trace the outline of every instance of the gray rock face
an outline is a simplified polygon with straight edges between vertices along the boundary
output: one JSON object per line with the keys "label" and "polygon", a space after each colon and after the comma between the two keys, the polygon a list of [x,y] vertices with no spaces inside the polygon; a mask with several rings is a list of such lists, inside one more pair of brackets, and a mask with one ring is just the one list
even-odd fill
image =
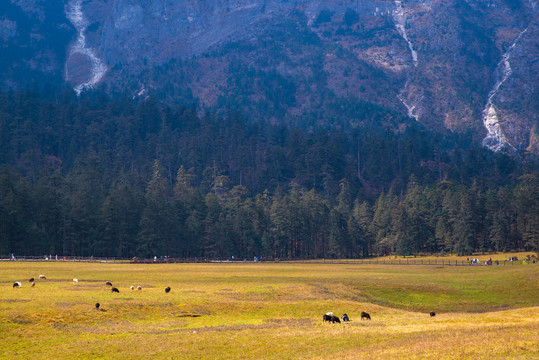
{"label": "gray rock face", "polygon": [[1,38],[5,41],[16,36],[17,34],[17,26],[16,22],[8,20],[9,19],[3,19],[5,20],[0,20],[0,38]]}

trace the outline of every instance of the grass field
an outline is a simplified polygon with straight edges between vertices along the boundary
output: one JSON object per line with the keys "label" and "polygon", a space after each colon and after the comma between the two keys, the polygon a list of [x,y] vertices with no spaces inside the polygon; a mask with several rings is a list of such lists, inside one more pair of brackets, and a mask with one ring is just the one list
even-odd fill
{"label": "grass field", "polygon": [[[201,264],[115,264],[58,262],[46,263],[1,262],[0,270],[0,359],[144,359],[151,358],[174,359],[329,359],[394,358],[539,359],[539,265],[456,267],[341,264],[261,263]],[[330,310],[339,315],[347,313],[352,321],[346,324],[322,323],[322,315]],[[112,293],[105,283],[108,279],[120,290],[119,294]],[[371,313],[372,321],[360,320],[360,311]],[[22,288],[12,288],[13,281],[22,281]],[[142,285],[142,291],[128,289],[132,285]],[[36,278],[35,288],[27,282],[30,277]],[[168,286],[173,289],[167,295],[163,289]],[[434,311],[438,314],[431,319],[428,311]],[[102,304],[100,310],[95,309],[95,302]],[[46,275],[46,280],[37,279],[40,274]],[[72,278],[80,279],[74,286]]]}

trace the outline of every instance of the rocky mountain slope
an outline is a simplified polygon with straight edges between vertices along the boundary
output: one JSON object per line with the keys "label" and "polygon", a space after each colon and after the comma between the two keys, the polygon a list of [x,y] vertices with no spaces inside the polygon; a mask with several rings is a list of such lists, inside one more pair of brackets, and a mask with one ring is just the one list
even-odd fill
{"label": "rocky mountain slope", "polygon": [[396,113],[411,117],[431,128],[461,132],[472,130],[484,145],[495,151],[539,153],[539,3],[534,0],[360,0],[353,1],[285,0],[71,0],[67,1],[11,0],[0,13],[1,74],[3,87],[21,86],[33,80],[63,78],[78,92],[104,84],[110,88],[129,92],[134,97],[145,97],[153,93],[170,102],[197,102],[202,109],[240,109],[261,118],[309,125],[340,121],[343,126],[355,126],[356,103],[372,103],[384,106]]}

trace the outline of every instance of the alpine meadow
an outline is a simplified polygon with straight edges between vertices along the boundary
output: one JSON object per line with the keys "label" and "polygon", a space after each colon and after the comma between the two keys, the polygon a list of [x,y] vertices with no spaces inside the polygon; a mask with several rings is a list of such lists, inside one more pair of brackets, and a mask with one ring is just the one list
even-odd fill
{"label": "alpine meadow", "polygon": [[[49,262],[10,262],[0,264],[1,279],[20,279],[23,286],[11,289],[11,283],[2,280],[3,290],[0,295],[0,357],[14,359],[89,358],[142,359],[148,358],[201,359],[372,359],[384,357],[398,358],[485,359],[533,359],[539,355],[539,266],[518,264],[501,266],[366,265],[351,260],[347,262],[321,263],[222,263],[200,264],[149,264]],[[351,320],[337,325],[322,321],[322,315],[329,311],[339,317],[346,312]],[[26,278],[46,275],[31,287]],[[371,320],[360,319],[360,312],[369,312]],[[113,293],[105,281],[110,281],[120,292]]]}

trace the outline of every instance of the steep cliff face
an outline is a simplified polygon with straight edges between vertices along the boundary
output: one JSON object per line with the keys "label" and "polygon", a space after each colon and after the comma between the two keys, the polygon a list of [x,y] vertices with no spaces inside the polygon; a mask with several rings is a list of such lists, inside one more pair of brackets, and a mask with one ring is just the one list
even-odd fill
{"label": "steep cliff face", "polygon": [[[4,14],[0,15],[0,36],[8,48],[40,49],[20,55],[5,65],[5,75],[24,64],[42,72],[59,73],[79,92],[103,83],[129,91],[136,97],[154,93],[165,99],[185,102],[198,101],[201,106],[210,109],[239,108],[270,120],[320,122],[338,119],[354,124],[353,102],[366,102],[380,104],[438,130],[464,131],[473,130],[491,150],[526,151],[537,153],[537,136],[539,109],[539,24],[539,6],[536,0],[362,0],[355,1],[279,0],[182,0],[69,0],[65,3],[12,0]],[[57,33],[65,34],[52,40],[47,38]],[[8,83],[12,77],[4,76],[4,84]]]}
{"label": "steep cliff face", "polygon": [[64,67],[66,45],[70,40],[73,30],[66,18],[64,12],[64,7],[61,2],[53,1],[48,2],[31,0],[6,0],[1,2],[0,9],[0,88],[24,86],[31,86],[35,82],[56,82],[62,79],[62,73],[60,69]]}

